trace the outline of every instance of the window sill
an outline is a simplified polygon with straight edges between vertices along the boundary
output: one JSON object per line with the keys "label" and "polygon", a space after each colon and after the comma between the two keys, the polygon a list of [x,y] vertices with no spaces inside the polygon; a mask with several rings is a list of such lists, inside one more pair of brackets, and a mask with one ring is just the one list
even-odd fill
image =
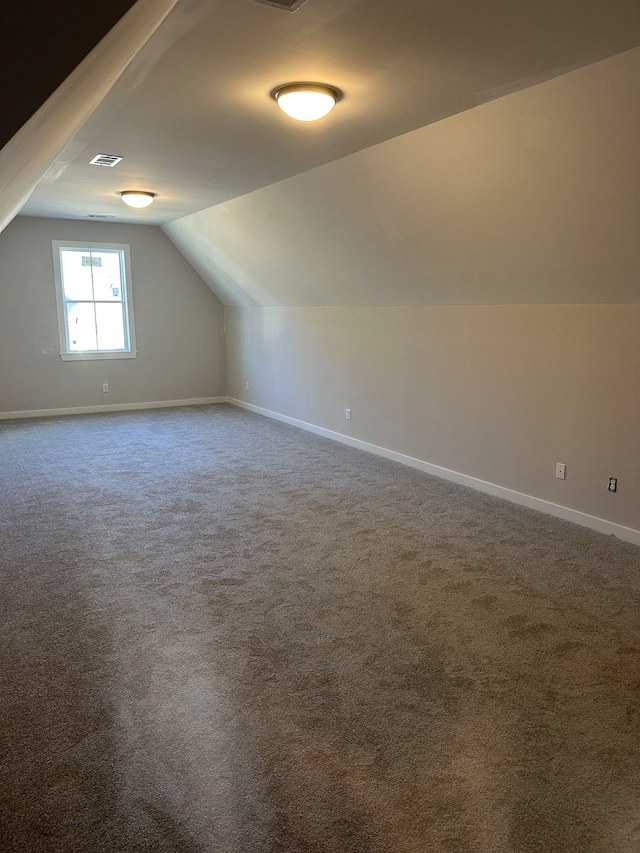
{"label": "window sill", "polygon": [[102,352],[86,352],[60,353],[61,360],[66,361],[91,360],[118,359],[129,359],[137,357],[137,351],[106,351]]}

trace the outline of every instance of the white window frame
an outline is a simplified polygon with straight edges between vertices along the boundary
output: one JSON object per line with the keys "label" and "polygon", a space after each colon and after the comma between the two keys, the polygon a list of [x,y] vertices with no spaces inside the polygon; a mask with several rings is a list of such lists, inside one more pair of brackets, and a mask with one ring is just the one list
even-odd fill
{"label": "white window frame", "polygon": [[[52,244],[60,347],[60,356],[63,361],[136,358],[137,354],[134,317],[130,254],[130,246],[125,244],[79,241],[67,241],[53,240]],[[68,331],[62,276],[61,249],[87,250],[117,250],[121,252],[121,282],[124,292],[123,306],[126,337],[128,341],[128,348],[121,350],[103,350],[71,351],[69,346]]]}

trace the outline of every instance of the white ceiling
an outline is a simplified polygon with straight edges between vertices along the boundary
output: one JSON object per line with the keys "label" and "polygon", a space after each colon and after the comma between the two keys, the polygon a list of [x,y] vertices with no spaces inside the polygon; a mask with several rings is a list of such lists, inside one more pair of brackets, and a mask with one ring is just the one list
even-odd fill
{"label": "white ceiling", "polygon": [[[501,96],[640,45],[640,3],[635,0],[310,0],[293,14],[249,0],[180,0],[43,178],[21,212],[25,215],[82,218],[90,214],[115,214],[120,222],[162,224],[245,194]],[[312,124],[296,123],[284,115],[269,96],[274,86],[298,80],[322,81],[343,89],[345,97],[325,120]],[[157,201],[147,211],[126,210],[116,193],[127,188],[157,192]],[[96,153],[116,154],[125,159],[113,169],[88,165]]]}

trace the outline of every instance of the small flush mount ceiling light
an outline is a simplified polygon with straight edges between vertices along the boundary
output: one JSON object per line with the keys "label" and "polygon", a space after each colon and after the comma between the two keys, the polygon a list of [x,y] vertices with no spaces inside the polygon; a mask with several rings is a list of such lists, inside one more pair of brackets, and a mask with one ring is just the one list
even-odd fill
{"label": "small flush mount ceiling light", "polygon": [[342,98],[342,92],[334,87],[323,84],[311,83],[294,83],[281,86],[272,91],[272,96],[284,112],[291,117],[300,121],[315,121],[327,115],[334,106],[336,102]]}
{"label": "small flush mount ceiling light", "polygon": [[129,206],[135,208],[144,208],[149,206],[154,200],[157,194],[144,191],[122,191],[119,194],[123,202],[124,202]]}

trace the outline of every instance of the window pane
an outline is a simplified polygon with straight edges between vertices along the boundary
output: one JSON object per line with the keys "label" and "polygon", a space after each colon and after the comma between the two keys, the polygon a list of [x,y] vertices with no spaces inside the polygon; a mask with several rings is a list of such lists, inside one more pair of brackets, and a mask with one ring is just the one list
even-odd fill
{"label": "window pane", "polygon": [[131,349],[135,335],[132,325],[131,291],[127,290],[129,269],[129,246],[124,244],[78,243],[66,243],[54,240],[53,247],[60,326],[60,353],[63,360],[106,358],[134,357],[137,353]]}
{"label": "window pane", "polygon": [[92,250],[91,255],[93,264],[91,268],[93,273],[94,296],[95,300],[104,301],[122,301],[123,296],[122,289],[120,259],[120,252],[116,250],[112,251],[104,250]]}
{"label": "window pane", "polygon": [[66,304],[67,312],[67,322],[69,341],[69,352],[97,350],[94,307],[92,303],[71,303]]}
{"label": "window pane", "polygon": [[83,258],[90,259],[90,251],[77,251],[62,249],[60,253],[64,296],[70,300],[89,300],[93,299],[92,283],[91,279],[92,267],[85,262],[83,264]]}
{"label": "window pane", "polygon": [[98,340],[98,349],[102,351],[107,350],[121,350],[125,348],[124,328],[123,319],[123,311],[122,304],[114,303],[96,303],[95,307],[96,311],[97,330]]}

